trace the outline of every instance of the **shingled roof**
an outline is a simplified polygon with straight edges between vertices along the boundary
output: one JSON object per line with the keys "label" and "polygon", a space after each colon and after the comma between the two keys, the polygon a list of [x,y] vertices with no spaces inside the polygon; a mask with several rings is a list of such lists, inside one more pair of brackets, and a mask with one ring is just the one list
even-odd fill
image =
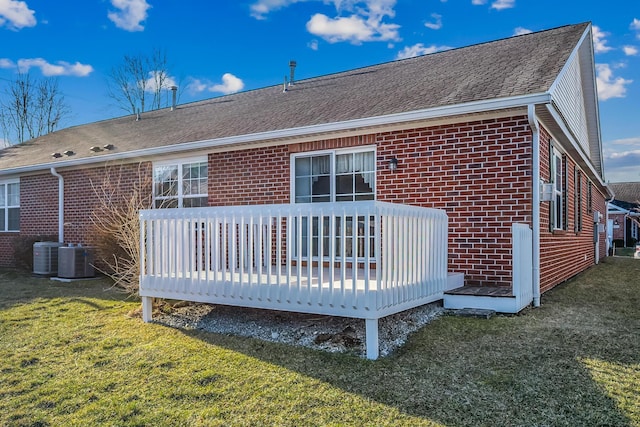
{"label": "shingled roof", "polygon": [[619,183],[609,183],[608,186],[611,187],[615,195],[614,203],[619,206],[626,209],[632,209],[636,207],[640,207],[640,182],[623,182]]}
{"label": "shingled roof", "polygon": [[167,109],[145,112],[139,122],[133,115],[67,128],[17,146],[0,151],[0,171],[37,165],[52,165],[70,158],[52,159],[51,152],[75,151],[74,160],[93,158],[98,161],[106,152],[92,153],[88,147],[112,144],[117,148],[108,155],[172,145],[354,120],[481,101],[545,93],[549,90],[589,25],[583,23],[437,53],[299,81],[284,94],[281,84],[178,106],[174,112]]}

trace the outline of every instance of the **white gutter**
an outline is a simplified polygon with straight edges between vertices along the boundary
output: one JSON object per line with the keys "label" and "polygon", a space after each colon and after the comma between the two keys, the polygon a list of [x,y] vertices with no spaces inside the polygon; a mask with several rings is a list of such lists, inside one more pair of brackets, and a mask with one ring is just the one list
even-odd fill
{"label": "white gutter", "polygon": [[149,156],[154,156],[240,144],[246,144],[271,140],[277,140],[333,132],[343,131],[439,118],[448,116],[470,114],[511,108],[524,107],[530,104],[551,103],[551,96],[547,93],[536,94],[470,102],[466,103],[366,118],[271,131],[235,136],[174,144],[164,146],[83,158],[75,160],[66,160],[1,170],[0,175],[21,174],[39,171],[51,167],[56,168],[69,167]]}
{"label": "white gutter", "polygon": [[532,148],[532,207],[532,251],[533,265],[532,269],[533,281],[533,303],[534,307],[540,307],[540,184],[540,135],[535,113],[535,104],[528,104],[528,120],[532,130],[533,135]]}
{"label": "white gutter", "polygon": [[64,180],[63,176],[56,171],[55,167],[51,167],[50,171],[52,175],[58,178],[58,215],[59,219],[58,230],[59,243],[64,243]]}

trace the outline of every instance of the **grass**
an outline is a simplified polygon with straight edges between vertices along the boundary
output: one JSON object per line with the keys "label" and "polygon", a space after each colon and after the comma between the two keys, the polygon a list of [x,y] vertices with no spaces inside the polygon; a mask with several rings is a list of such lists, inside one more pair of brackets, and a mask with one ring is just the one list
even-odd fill
{"label": "grass", "polygon": [[0,425],[17,426],[102,425],[135,426],[301,425],[550,426],[640,426],[640,261],[626,258],[612,258],[544,295],[541,309],[528,309],[519,316],[497,316],[489,320],[444,316],[411,336],[409,343],[394,355],[374,362],[347,355],[333,354],[237,337],[171,329],[126,316],[140,304],[108,289],[105,282],[56,283],[3,271],[0,281]]}

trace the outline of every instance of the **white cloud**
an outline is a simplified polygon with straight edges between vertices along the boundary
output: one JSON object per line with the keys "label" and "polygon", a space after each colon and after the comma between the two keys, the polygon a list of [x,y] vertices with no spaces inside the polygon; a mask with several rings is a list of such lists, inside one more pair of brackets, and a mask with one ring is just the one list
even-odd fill
{"label": "white cloud", "polygon": [[596,64],[598,97],[602,102],[611,98],[622,98],[626,96],[626,86],[633,82],[631,80],[627,80],[621,77],[614,77],[611,69],[608,64]]}
{"label": "white cloud", "polygon": [[[630,25],[630,29],[637,30],[635,31],[640,31],[640,19],[634,18],[631,24]],[[639,36],[640,38],[640,33]]]}
{"label": "white cloud", "polygon": [[425,27],[435,30],[437,30],[442,28],[442,17],[441,15],[436,13],[432,13],[430,17],[434,18],[435,22],[429,22],[425,23]]}
{"label": "white cloud", "polygon": [[532,30],[522,27],[516,27],[514,30],[514,36],[524,35],[525,34],[529,34],[533,32]]}
{"label": "white cloud", "polygon": [[307,24],[307,29],[310,33],[323,38],[331,43],[346,41],[356,44],[368,41],[377,41],[400,40],[398,33],[399,25],[393,24],[384,24],[378,19],[366,19],[357,15],[352,15],[349,17],[342,17],[330,18],[323,14],[317,14],[313,15]]}
{"label": "white cloud", "polygon": [[593,30],[593,37],[594,49],[596,53],[604,53],[609,51],[614,48],[607,46],[608,41],[604,38],[610,34],[602,31],[599,27],[594,25],[592,28]]}
{"label": "white cloud", "polygon": [[[157,83],[158,79],[155,78],[159,71],[153,71],[149,73],[149,77],[146,82],[145,86],[145,90],[151,92],[156,92],[157,88]],[[177,86],[176,80],[172,77],[168,75],[165,75],[161,84],[161,89],[169,89],[173,86]]]}
{"label": "white cloud", "polygon": [[491,9],[501,10],[515,7],[515,0],[495,0],[491,5]]}
{"label": "white cloud", "polygon": [[418,43],[412,46],[407,46],[396,55],[396,59],[405,59],[423,55],[429,54],[451,49],[451,47],[447,46],[439,46],[433,45],[429,46],[425,46],[421,43]]}
{"label": "white cloud", "polygon": [[244,87],[244,83],[242,80],[230,73],[225,73],[222,77],[222,83],[214,84],[208,81],[203,81],[199,79],[194,79],[187,87],[188,91],[192,93],[200,93],[205,91],[229,94],[241,91]]}
{"label": "white cloud", "polygon": [[259,0],[250,6],[251,16],[257,19],[261,20],[266,19],[266,15],[275,10],[283,8],[295,3],[301,2],[306,0]]}
{"label": "white cloud", "polygon": [[475,5],[483,5],[487,3],[487,0],[472,0],[472,4]]}
{"label": "white cloud", "polygon": [[111,0],[111,4],[119,11],[113,11],[108,13],[108,17],[117,27],[131,32],[144,30],[144,27],[140,24],[147,19],[147,10],[151,7],[146,0]]}
{"label": "white cloud", "polygon": [[54,64],[48,62],[42,58],[30,58],[28,59],[19,59],[17,62],[17,67],[20,72],[26,73],[32,68],[39,68],[44,76],[69,76],[84,77],[95,71],[91,65],[81,64],[79,61],[73,64],[63,61],[59,61]]}
{"label": "white cloud", "polygon": [[626,56],[633,56],[638,55],[639,52],[637,47],[628,45],[624,46],[623,45],[623,50]]}
{"label": "white cloud", "polygon": [[309,48],[315,51],[317,51],[319,47],[319,45],[318,40],[314,39],[315,40],[311,40],[307,45]]}
{"label": "white cloud", "polygon": [[633,137],[604,142],[603,146],[606,177],[609,181],[615,182],[636,181],[640,181],[640,168],[637,167],[640,163],[640,136],[638,137]]}
{"label": "white cloud", "polygon": [[27,2],[14,0],[0,0],[0,27],[6,25],[9,29],[18,30],[22,28],[35,26],[37,22],[34,16],[35,11],[28,8]]}
{"label": "white cloud", "polygon": [[382,22],[386,18],[393,18],[395,14],[394,8],[397,0],[257,0],[250,6],[251,14],[255,19],[266,19],[266,15],[273,11],[284,8],[296,3],[307,1],[314,1],[335,6],[337,16],[331,17],[322,13],[315,13],[306,24],[307,31],[332,43],[347,41],[356,44],[371,41],[395,41],[400,40],[398,33],[400,26],[396,24]]}
{"label": "white cloud", "polygon": [[16,67],[16,64],[12,61],[6,58],[0,58],[0,68],[8,69]]}

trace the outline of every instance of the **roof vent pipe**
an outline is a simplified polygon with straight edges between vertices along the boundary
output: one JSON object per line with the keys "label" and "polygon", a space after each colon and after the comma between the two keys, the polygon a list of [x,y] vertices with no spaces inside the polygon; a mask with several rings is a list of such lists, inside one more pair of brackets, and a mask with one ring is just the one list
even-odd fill
{"label": "roof vent pipe", "polygon": [[295,67],[296,69],[297,63],[295,60],[290,60],[289,63],[290,71],[290,75],[289,86],[292,86],[294,83]]}
{"label": "roof vent pipe", "polygon": [[171,111],[173,111],[176,109],[177,97],[177,91],[178,87],[174,85],[175,86],[171,86],[172,96],[172,102]]}

